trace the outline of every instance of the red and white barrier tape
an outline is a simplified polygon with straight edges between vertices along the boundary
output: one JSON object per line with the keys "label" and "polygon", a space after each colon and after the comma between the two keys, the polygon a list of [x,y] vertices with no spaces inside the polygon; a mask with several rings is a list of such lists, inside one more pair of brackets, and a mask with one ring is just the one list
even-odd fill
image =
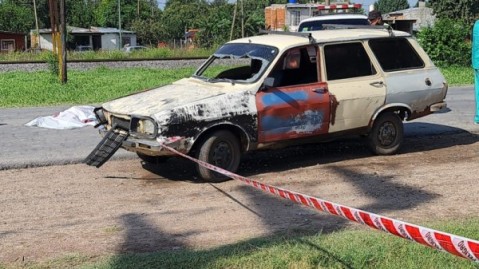
{"label": "red and white barrier tape", "polygon": [[369,227],[383,231],[418,243],[468,259],[472,261],[479,262],[479,241],[474,240],[416,225],[393,219],[365,211],[342,205],[327,201],[319,198],[313,197],[273,186],[267,185],[251,179],[246,178],[223,169],[183,154],[168,146],[161,145],[166,149],[201,165],[209,169],[222,174],[231,178],[239,180],[249,185],[261,190],[306,206],[362,224],[368,225]]}

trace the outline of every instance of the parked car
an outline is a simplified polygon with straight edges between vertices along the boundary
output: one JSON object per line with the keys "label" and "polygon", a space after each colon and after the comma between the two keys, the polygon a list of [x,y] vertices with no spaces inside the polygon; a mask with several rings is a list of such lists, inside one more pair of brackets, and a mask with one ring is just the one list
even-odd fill
{"label": "parked car", "polygon": [[144,50],[148,48],[144,46],[126,46],[128,47],[124,47],[123,50],[126,52],[131,52],[135,51]]}
{"label": "parked car", "polygon": [[[238,168],[242,152],[323,141],[348,135],[366,136],[370,149],[376,154],[385,155],[397,153],[403,141],[403,122],[419,118],[447,107],[445,101],[448,85],[443,76],[414,38],[403,32],[372,29],[350,29],[326,30],[307,33],[278,33],[249,37],[228,42],[219,48],[192,76],[158,88],[110,101],[95,109],[97,118],[104,131],[104,138],[85,160],[87,164],[99,167],[120,147],[137,153],[139,157],[148,162],[157,163],[174,154],[163,148],[163,144],[204,161],[234,172]],[[226,178],[199,165],[197,169],[200,176],[207,181],[220,181]]]}
{"label": "parked car", "polygon": [[332,15],[327,15],[312,17],[301,21],[298,27],[298,32],[315,31],[319,30],[323,30],[328,25],[369,25],[369,22],[367,16],[360,14],[330,14]]}

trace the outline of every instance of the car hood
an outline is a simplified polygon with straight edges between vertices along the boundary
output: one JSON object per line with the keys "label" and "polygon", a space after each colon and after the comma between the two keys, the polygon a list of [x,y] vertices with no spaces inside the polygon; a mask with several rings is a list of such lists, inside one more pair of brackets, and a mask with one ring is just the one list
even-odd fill
{"label": "car hood", "polygon": [[226,90],[231,89],[219,84],[208,83],[195,79],[189,78],[177,81],[171,84],[154,89],[138,93],[117,99],[103,104],[103,108],[108,111],[116,114],[129,115],[135,114],[133,115],[151,116],[162,111],[170,110],[176,107],[195,102],[208,98],[225,94]]}

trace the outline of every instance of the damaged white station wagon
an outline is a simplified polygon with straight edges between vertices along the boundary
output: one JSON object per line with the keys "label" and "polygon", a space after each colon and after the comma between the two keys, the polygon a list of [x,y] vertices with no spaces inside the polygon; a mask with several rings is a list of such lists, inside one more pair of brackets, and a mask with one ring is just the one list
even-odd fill
{"label": "damaged white station wagon", "polygon": [[[352,134],[367,136],[369,145],[374,153],[384,155],[397,153],[403,140],[403,121],[421,117],[446,107],[445,99],[448,86],[443,76],[416,41],[407,33],[367,27],[359,29],[338,29],[304,33],[272,33],[230,41],[219,48],[192,76],[162,87],[110,101],[94,110],[100,125],[105,126],[104,138],[85,160],[87,164],[99,167],[111,157],[119,147],[135,152],[145,161],[156,163],[174,154],[161,146],[165,144],[181,152],[233,172],[237,170],[243,152],[302,143],[317,142]],[[205,180],[212,181],[225,180],[224,176],[197,165],[198,174]]]}

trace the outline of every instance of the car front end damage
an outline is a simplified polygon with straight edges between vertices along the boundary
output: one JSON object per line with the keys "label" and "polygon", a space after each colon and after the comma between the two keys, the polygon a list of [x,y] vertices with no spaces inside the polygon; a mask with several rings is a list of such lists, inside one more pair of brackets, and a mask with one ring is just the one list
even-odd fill
{"label": "car front end damage", "polygon": [[151,156],[169,156],[173,154],[169,151],[163,149],[162,145],[167,145],[174,148],[183,153],[187,153],[191,146],[193,138],[189,138],[177,136],[171,137],[161,136],[158,124],[152,117],[136,115],[123,115],[111,113],[102,107],[97,107],[94,111],[96,117],[98,121],[98,128],[103,138],[93,151],[87,157],[84,162],[89,165],[99,167],[109,160],[120,147],[130,151]]}

